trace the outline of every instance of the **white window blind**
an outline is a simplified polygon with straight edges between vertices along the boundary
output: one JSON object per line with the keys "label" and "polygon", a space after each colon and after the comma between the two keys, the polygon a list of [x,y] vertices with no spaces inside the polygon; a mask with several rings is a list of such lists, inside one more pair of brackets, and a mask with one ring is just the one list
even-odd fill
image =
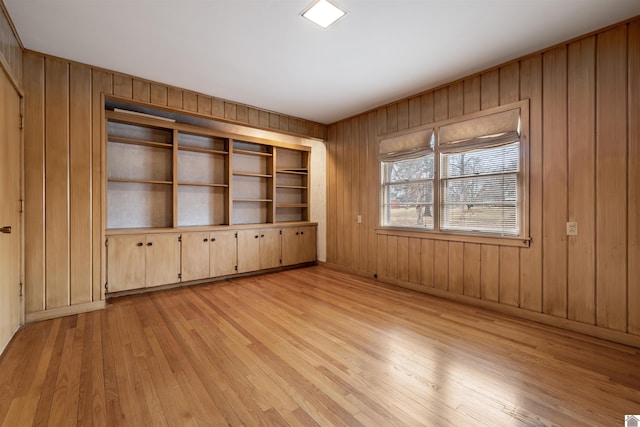
{"label": "white window blind", "polygon": [[519,232],[519,218],[518,209],[520,196],[518,183],[520,150],[520,142],[516,140],[501,145],[477,148],[464,151],[441,154],[441,229],[455,231],[487,232],[493,234],[505,236],[517,236]]}

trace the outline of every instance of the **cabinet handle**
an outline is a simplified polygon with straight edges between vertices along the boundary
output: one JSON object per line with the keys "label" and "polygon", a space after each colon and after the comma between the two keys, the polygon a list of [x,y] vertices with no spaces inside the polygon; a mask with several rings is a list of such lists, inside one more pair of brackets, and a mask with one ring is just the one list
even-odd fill
{"label": "cabinet handle", "polygon": [[263,233],[262,235],[260,235],[261,238],[265,238],[264,237]]}
{"label": "cabinet handle", "polygon": [[305,232],[300,232],[301,235],[305,234],[303,233]]}
{"label": "cabinet handle", "polygon": [[206,238],[202,241],[207,242],[208,242],[208,239]]}
{"label": "cabinet handle", "polygon": [[257,235],[253,236],[257,239],[260,237]]}
{"label": "cabinet handle", "polygon": [[147,245],[147,246],[151,246],[154,244],[152,242],[148,242]]}
{"label": "cabinet handle", "polygon": [[216,240],[217,239],[213,238],[212,237],[211,242],[215,242]]}
{"label": "cabinet handle", "polygon": [[142,242],[138,242],[137,245],[139,247],[143,246],[143,243]]}
{"label": "cabinet handle", "polygon": [[296,232],[296,235],[299,235],[299,232]]}

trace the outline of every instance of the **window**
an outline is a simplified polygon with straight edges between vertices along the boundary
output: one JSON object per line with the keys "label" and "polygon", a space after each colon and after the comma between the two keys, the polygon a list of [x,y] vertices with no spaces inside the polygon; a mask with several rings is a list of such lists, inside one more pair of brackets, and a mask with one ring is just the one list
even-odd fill
{"label": "window", "polygon": [[486,232],[499,235],[509,235],[518,236],[519,230],[518,203],[519,140],[495,147],[474,147],[458,152],[440,154],[441,187],[440,224],[441,230]]}
{"label": "window", "polygon": [[527,102],[523,101],[513,105],[499,108],[452,120],[434,124],[432,128],[412,134],[404,134],[382,139],[380,145],[382,211],[380,224],[384,227],[401,227],[441,233],[470,234],[497,237],[527,237],[526,220],[526,168],[522,160],[525,156],[527,123],[523,119],[528,120]]}
{"label": "window", "polygon": [[415,227],[433,229],[433,211],[435,167],[434,162],[434,133],[432,129],[420,132],[386,139],[381,142],[380,152],[382,183],[382,210],[383,226]]}
{"label": "window", "polygon": [[416,159],[382,162],[383,185],[383,197],[384,225],[389,226],[422,227],[433,230],[433,192],[434,170],[434,154],[430,153]]}

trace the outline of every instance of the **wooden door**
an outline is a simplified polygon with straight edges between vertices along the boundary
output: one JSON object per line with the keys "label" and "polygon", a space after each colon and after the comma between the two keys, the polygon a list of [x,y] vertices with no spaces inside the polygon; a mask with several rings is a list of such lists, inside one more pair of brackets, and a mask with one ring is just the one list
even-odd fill
{"label": "wooden door", "polygon": [[21,252],[20,179],[21,158],[20,153],[21,139],[20,132],[20,97],[11,84],[4,72],[0,71],[0,136],[0,194],[2,198],[0,202],[0,227],[4,227],[0,233],[0,354],[19,326],[21,315],[20,280],[21,272]]}
{"label": "wooden door", "polygon": [[125,236],[111,236],[108,238],[107,255],[107,274],[108,292],[116,292],[126,290],[142,288],[145,286],[145,255],[146,249],[145,245],[146,241],[144,235],[127,235]]}
{"label": "wooden door", "polygon": [[302,263],[308,262],[312,262],[316,261],[317,255],[317,243],[316,238],[317,230],[316,226],[306,226],[304,227],[300,227],[299,244],[299,262]]}
{"label": "wooden door", "polygon": [[194,232],[192,233],[183,233],[181,247],[181,280],[186,281],[202,279],[209,277],[210,269],[209,262],[210,258],[209,247],[209,232]]}
{"label": "wooden door", "polygon": [[254,229],[250,229],[248,230],[241,230],[237,231],[237,257],[238,273],[254,271],[259,270],[261,265],[260,258],[260,230]]}
{"label": "wooden door", "polygon": [[180,246],[178,234],[158,234],[156,235],[147,235],[146,244],[146,286],[149,287],[179,282],[180,264]]}
{"label": "wooden door", "polygon": [[296,227],[287,227],[282,229],[282,265],[285,266],[298,264],[300,255],[300,230]]}
{"label": "wooden door", "polygon": [[210,243],[210,259],[209,263],[210,269],[210,277],[216,277],[230,275],[236,273],[237,259],[237,240],[235,231],[217,231],[210,233],[209,237]]}
{"label": "wooden door", "polygon": [[272,228],[267,229],[261,229],[260,232],[260,269],[265,269],[279,267],[281,264],[281,240],[280,229]]}

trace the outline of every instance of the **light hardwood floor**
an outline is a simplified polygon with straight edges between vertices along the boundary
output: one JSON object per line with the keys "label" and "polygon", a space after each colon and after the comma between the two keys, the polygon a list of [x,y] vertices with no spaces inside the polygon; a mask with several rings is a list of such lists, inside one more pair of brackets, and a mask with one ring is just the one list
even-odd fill
{"label": "light hardwood floor", "polygon": [[318,266],[192,287],[113,299],[106,310],[35,323],[20,330],[0,360],[0,422],[3,426],[144,425],[162,426],[213,425],[383,426],[388,425],[623,425],[624,414],[640,414],[640,350],[465,306],[407,290],[377,285],[370,281]]}

